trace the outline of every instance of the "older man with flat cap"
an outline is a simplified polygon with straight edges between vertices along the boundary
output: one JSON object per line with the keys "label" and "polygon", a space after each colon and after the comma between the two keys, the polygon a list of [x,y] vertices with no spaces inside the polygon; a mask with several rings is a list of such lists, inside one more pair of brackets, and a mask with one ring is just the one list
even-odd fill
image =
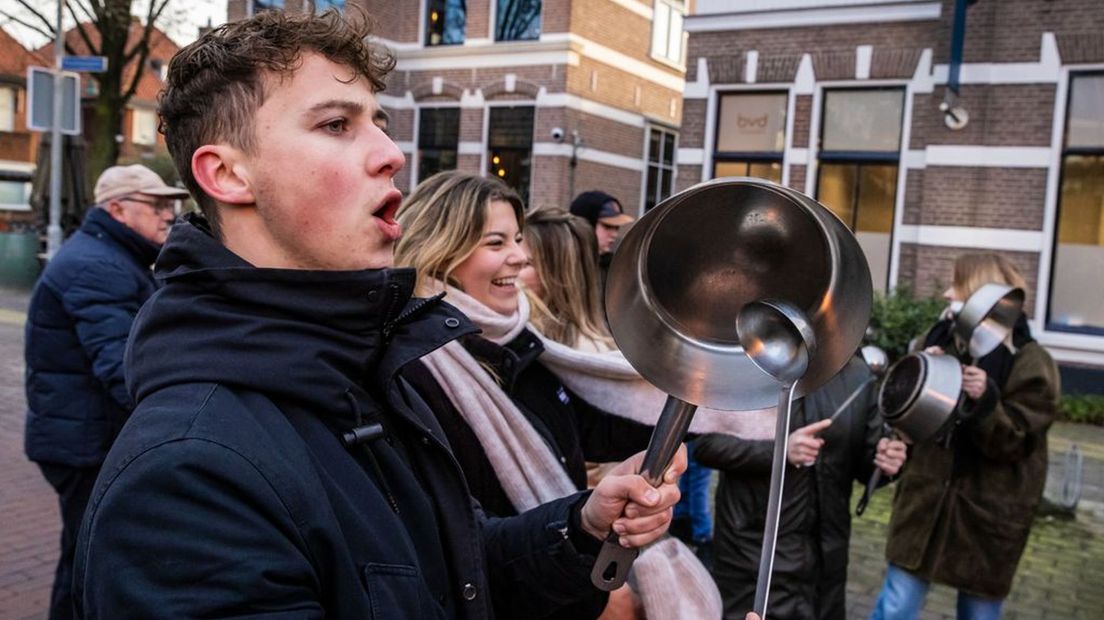
{"label": "older man with flat cap", "polygon": [[60,555],[51,598],[50,620],[74,616],[71,596],[72,566],[76,538],[91,490],[106,454],[133,405],[124,385],[123,353],[132,322],[141,306],[155,290],[151,269],[175,215],[176,200],[189,196],[185,190],[169,186],[154,172],[141,165],[108,167],[99,178],[94,188],[95,206],[88,211],[80,229],[64,244],[45,268],[32,293],[25,334],[27,417],[25,429],[25,452],[36,463],[58,494],[63,525]]}

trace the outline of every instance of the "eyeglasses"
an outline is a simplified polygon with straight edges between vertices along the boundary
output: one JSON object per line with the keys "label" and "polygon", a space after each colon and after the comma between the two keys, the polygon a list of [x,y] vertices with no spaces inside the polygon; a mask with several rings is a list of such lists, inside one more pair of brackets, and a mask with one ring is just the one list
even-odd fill
{"label": "eyeglasses", "polygon": [[120,200],[149,205],[158,213],[169,211],[174,211],[174,204],[170,202],[158,201],[150,201],[129,197],[125,197]]}

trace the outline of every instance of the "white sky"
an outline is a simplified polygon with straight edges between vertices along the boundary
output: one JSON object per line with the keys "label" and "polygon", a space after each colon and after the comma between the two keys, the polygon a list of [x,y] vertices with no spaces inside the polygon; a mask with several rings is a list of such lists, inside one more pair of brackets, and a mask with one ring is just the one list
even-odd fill
{"label": "white sky", "polygon": [[[192,42],[197,36],[199,27],[206,25],[208,20],[216,26],[226,22],[226,0],[171,0],[158,23],[176,43],[182,46]],[[35,32],[10,21],[6,17],[0,16],[0,26],[25,46],[34,49],[46,43],[46,38]],[[14,14],[37,24],[37,18],[29,14],[14,0],[0,0],[0,12]],[[31,0],[30,4],[52,21],[55,19],[57,3],[51,0]],[[148,0],[133,0],[133,12],[137,15],[144,16],[148,6]],[[65,13],[65,28],[73,26],[66,10]]]}

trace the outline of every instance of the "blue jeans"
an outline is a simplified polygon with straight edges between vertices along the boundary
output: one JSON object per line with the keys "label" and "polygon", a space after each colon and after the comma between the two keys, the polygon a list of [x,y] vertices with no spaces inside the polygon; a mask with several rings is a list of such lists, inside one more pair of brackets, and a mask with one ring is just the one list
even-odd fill
{"label": "blue jeans", "polygon": [[[914,576],[903,569],[889,563],[884,584],[869,620],[914,620],[922,609],[926,595],[930,587],[930,583]],[[957,599],[957,620],[1000,620],[1003,601],[976,597],[959,591]]]}
{"label": "blue jeans", "polygon": [[687,471],[680,477],[679,486],[682,497],[675,507],[674,518],[689,517],[691,524],[691,533],[692,539],[695,544],[712,540],[713,534],[712,516],[710,510],[709,495],[712,470],[698,463],[693,457],[693,442],[689,442],[688,447],[689,458]]}

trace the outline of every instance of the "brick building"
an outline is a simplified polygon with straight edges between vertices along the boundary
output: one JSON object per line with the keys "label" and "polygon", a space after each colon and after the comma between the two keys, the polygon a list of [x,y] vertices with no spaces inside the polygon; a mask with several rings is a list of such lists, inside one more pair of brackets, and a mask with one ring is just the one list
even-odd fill
{"label": "brick building", "polygon": [[34,170],[38,144],[38,135],[26,129],[26,86],[27,70],[29,66],[44,66],[42,60],[33,52],[27,50],[4,30],[0,29],[0,232],[31,220],[29,199],[31,192],[31,180]]}
{"label": "brick building", "polygon": [[[684,79],[682,17],[688,6],[684,0],[430,0],[349,0],[365,8],[375,20],[378,40],[393,51],[398,63],[380,100],[391,115],[390,132],[409,160],[395,181],[404,192],[437,170],[455,168],[498,175],[526,195],[530,204],[566,206],[574,193],[600,188],[618,197],[631,214],[671,194]],[[229,1],[228,18],[240,18],[253,8],[276,7],[288,10],[319,9],[322,3],[299,0],[255,2]]]}
{"label": "brick building", "polygon": [[[123,117],[119,156],[120,164],[148,160],[158,155],[168,156],[163,136],[158,132],[157,97],[167,73],[168,63],[180,47],[160,29],[155,27],[150,32],[149,45],[150,49],[145,65],[139,68],[133,60],[125,69],[121,81],[124,89],[130,86],[136,71],[141,71],[135,92],[129,101]],[[90,107],[94,105],[99,86],[91,74],[81,73],[82,104],[84,108],[82,124],[85,135],[89,134],[92,117]],[[75,27],[65,32],[66,42],[75,54],[90,54],[89,48]],[[144,24],[133,18],[129,32],[128,49],[141,39]],[[39,48],[37,55],[50,60],[47,66],[53,66],[54,46],[52,41]],[[94,46],[99,47],[99,31],[86,22],[83,27]]]}
{"label": "brick building", "polygon": [[853,228],[869,258],[877,288],[909,282],[923,295],[949,286],[953,259],[965,251],[996,250],[1013,259],[1029,280],[1027,308],[1035,335],[1064,363],[1104,366],[1104,4],[1097,0],[981,0],[967,8],[958,97],[948,93],[955,0],[699,0],[685,23],[689,41],[683,119],[678,156],[678,190],[717,176],[749,175],[767,177],[818,198]]}

